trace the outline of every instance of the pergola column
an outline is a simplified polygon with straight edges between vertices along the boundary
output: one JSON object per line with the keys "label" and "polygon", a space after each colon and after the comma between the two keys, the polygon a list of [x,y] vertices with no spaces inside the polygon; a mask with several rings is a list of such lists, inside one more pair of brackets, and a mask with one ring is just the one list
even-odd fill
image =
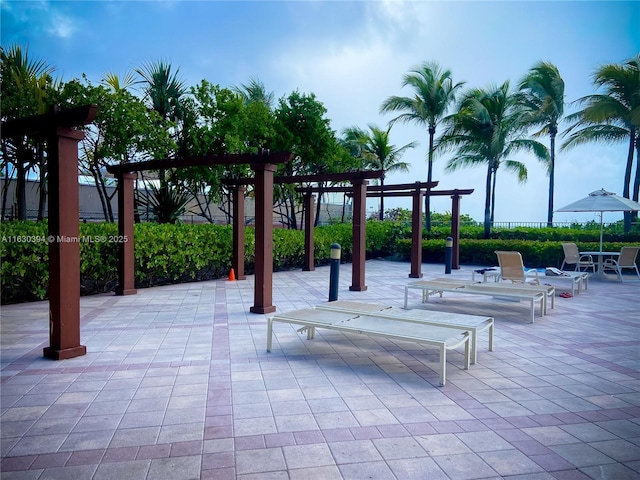
{"label": "pergola column", "polygon": [[138,176],[134,173],[121,173],[117,175],[118,185],[117,193],[118,195],[118,233],[119,237],[118,254],[118,285],[115,291],[116,295],[130,295],[138,293],[135,286],[134,219],[134,182]]}
{"label": "pergola column", "polygon": [[255,239],[255,274],[254,305],[250,307],[250,312],[263,314],[275,312],[276,308],[272,304],[273,245],[273,179],[276,168],[274,164],[265,163],[263,164],[255,164],[251,167],[255,172],[255,200],[256,216]]}
{"label": "pergola column", "polygon": [[244,264],[245,224],[244,218],[245,214],[245,186],[237,185],[231,187],[232,192],[233,214],[233,241],[232,266],[237,280],[245,280],[246,276],[244,273]]}
{"label": "pergola column", "polygon": [[304,210],[308,213],[306,214],[305,233],[305,241],[303,265],[302,271],[315,271],[314,258],[314,235],[315,213],[315,196],[308,192],[304,193]]}
{"label": "pergola column", "polygon": [[451,196],[452,200],[452,204],[451,231],[451,235],[453,240],[452,259],[452,269],[460,269],[459,256],[460,225],[460,201],[461,195],[457,193],[457,190],[454,190],[454,195]]}
{"label": "pergola column", "polygon": [[353,248],[352,271],[352,284],[349,288],[350,291],[364,291],[368,289],[365,283],[366,240],[366,195],[368,180],[353,180],[353,213],[352,234]]}
{"label": "pergola column", "polygon": [[412,223],[412,236],[411,259],[411,271],[408,278],[422,278],[423,276],[421,271],[422,259],[422,201],[423,195],[420,186],[420,182],[417,182],[416,189],[413,194]]}
{"label": "pergola column", "polygon": [[84,136],[83,132],[64,127],[56,127],[48,139],[49,216],[48,221],[49,245],[49,302],[50,306],[49,319],[49,346],[43,349],[43,356],[57,360],[72,358],[86,354],[86,347],[80,344],[80,264],[78,154],[78,143]]}

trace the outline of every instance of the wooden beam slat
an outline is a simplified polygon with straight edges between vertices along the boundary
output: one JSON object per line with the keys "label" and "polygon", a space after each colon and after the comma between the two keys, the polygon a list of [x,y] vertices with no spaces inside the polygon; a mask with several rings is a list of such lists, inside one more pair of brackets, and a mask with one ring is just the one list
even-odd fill
{"label": "wooden beam slat", "polygon": [[293,159],[293,154],[289,152],[265,152],[254,154],[234,154],[212,155],[195,156],[183,158],[173,158],[159,159],[108,166],[107,171],[114,174],[134,172],[134,171],[157,170],[198,166],[229,165],[248,164],[254,165],[286,163]]}
{"label": "wooden beam slat", "polygon": [[94,104],[90,104],[62,110],[55,107],[52,112],[45,114],[27,117],[3,122],[0,131],[2,138],[12,138],[22,136],[36,136],[45,135],[57,127],[65,127],[70,128],[85,125],[91,123],[96,117],[98,110],[98,106]]}

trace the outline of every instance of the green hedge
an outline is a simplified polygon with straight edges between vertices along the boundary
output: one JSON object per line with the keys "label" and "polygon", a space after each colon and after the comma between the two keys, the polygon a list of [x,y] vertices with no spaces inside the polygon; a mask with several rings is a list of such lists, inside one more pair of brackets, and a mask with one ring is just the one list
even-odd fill
{"label": "green hedge", "polygon": [[[460,264],[487,266],[493,266],[497,264],[497,259],[494,252],[498,250],[517,251],[521,253],[526,267],[539,268],[552,266],[559,268],[563,262],[564,256],[560,241],[506,240],[478,240],[461,238],[460,243],[459,256]],[[429,263],[444,263],[445,247],[445,240],[422,240],[423,261]],[[406,260],[410,259],[411,239],[402,239],[397,242],[397,253],[399,258]],[[603,251],[618,251],[630,242],[603,242]],[[599,241],[596,242],[577,242],[578,248],[582,251],[599,251]]]}
{"label": "green hedge", "polygon": [[[232,227],[207,224],[197,225],[164,225],[146,223],[135,225],[135,281],[138,288],[165,284],[227,277],[231,267],[232,249]],[[48,285],[48,251],[46,222],[5,222],[0,225],[0,266],[2,303],[37,300],[46,298]],[[522,252],[526,267],[560,266],[563,258],[560,241],[569,238],[577,242],[580,250],[597,250],[599,232],[564,229],[535,229],[498,232],[499,239],[481,240],[476,226],[461,229],[460,264],[485,265],[496,265],[495,250],[516,250]],[[117,226],[111,223],[82,223],[80,229],[81,240],[81,291],[83,295],[112,291],[117,285]],[[386,257],[409,259],[411,248],[411,229],[408,223],[368,221],[366,242],[367,258]],[[304,255],[304,231],[275,229],[273,244],[273,271],[302,268]],[[341,244],[343,262],[352,261],[352,224],[338,224],[315,228],[314,237],[314,253],[316,265],[328,264],[331,243]],[[446,228],[435,231],[423,241],[423,261],[444,263],[445,239],[450,233]],[[250,275],[254,270],[255,230],[248,226],[245,230],[245,272]],[[621,239],[605,236],[604,250],[618,251],[624,244]],[[627,244],[640,241],[633,236],[622,237]],[[530,240],[538,234],[541,241]]]}

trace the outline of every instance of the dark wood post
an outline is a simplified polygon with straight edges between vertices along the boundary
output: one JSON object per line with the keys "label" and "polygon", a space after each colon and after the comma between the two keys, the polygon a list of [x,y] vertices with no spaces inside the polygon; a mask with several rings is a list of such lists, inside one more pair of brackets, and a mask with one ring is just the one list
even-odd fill
{"label": "dark wood post", "polygon": [[353,248],[352,271],[352,284],[349,288],[350,291],[364,291],[368,289],[365,283],[366,240],[366,193],[368,181],[360,179],[358,180],[353,180],[353,221],[352,225]]}
{"label": "dark wood post", "polygon": [[134,182],[137,176],[135,173],[122,173],[117,175],[118,183],[118,248],[119,252],[118,257],[118,285],[115,291],[116,295],[130,295],[138,293],[135,287],[135,260],[134,237]]}
{"label": "dark wood post", "polygon": [[306,211],[305,234],[305,246],[303,264],[303,271],[315,271],[314,258],[314,234],[315,212],[315,196],[309,191],[304,194],[304,210]]}
{"label": "dark wood post", "polygon": [[461,196],[455,189],[452,199],[451,235],[453,240],[452,257],[452,269],[460,269],[459,254],[460,228],[460,200]]}
{"label": "dark wood post", "polygon": [[277,165],[265,163],[266,164],[253,164],[251,168],[255,171],[255,203],[256,215],[255,238],[255,274],[254,305],[250,307],[250,312],[262,314],[275,312],[276,308],[272,304],[273,245],[273,177]]}
{"label": "dark wood post", "polygon": [[232,187],[233,205],[233,241],[232,266],[237,280],[245,280],[246,276],[244,273],[244,264],[245,224],[245,186],[236,185]]}
{"label": "dark wood post", "polygon": [[421,271],[422,257],[422,199],[423,195],[420,186],[420,182],[417,182],[416,188],[413,194],[412,223],[412,238],[411,261],[411,272],[409,275],[410,278],[422,278],[423,276]]}
{"label": "dark wood post", "polygon": [[72,358],[86,354],[86,347],[80,344],[80,263],[79,206],[78,163],[78,143],[84,136],[83,132],[64,127],[56,127],[48,139],[49,216],[48,221],[49,245],[49,295],[50,311],[49,346],[43,349],[43,356],[57,360]]}

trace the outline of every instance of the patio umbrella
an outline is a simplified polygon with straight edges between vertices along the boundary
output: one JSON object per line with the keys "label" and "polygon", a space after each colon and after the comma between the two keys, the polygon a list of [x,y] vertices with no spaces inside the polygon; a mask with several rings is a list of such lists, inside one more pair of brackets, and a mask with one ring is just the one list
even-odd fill
{"label": "patio umbrella", "polygon": [[592,192],[586,197],[557,210],[556,212],[600,212],[600,251],[602,251],[603,237],[603,213],[617,211],[640,211],[640,203],[631,200],[601,189],[597,191]]}

